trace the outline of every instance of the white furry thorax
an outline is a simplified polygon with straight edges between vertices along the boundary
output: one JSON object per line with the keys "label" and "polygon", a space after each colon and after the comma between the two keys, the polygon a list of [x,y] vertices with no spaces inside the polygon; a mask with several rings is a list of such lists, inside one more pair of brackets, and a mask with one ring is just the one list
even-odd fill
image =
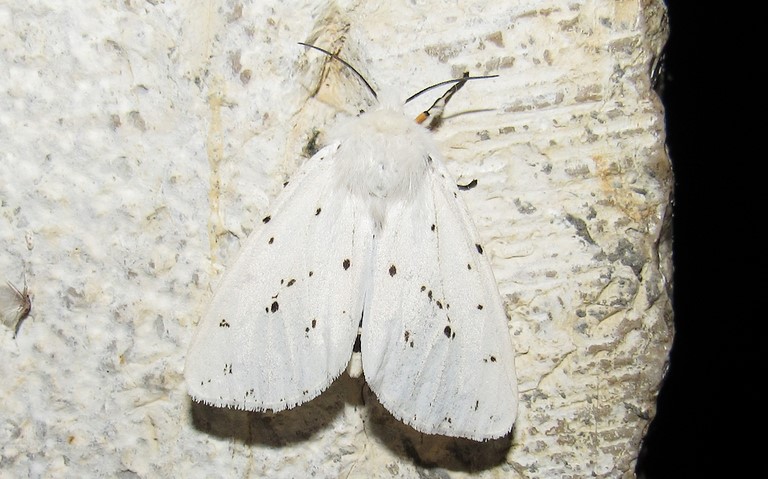
{"label": "white furry thorax", "polygon": [[347,122],[335,130],[334,139],[340,143],[335,155],[335,165],[339,172],[340,186],[362,200],[370,203],[375,222],[381,225],[387,207],[401,201],[413,200],[418,194],[431,161],[438,158],[438,150],[428,130],[415,122],[413,118],[406,116],[401,109],[388,106],[382,106]]}

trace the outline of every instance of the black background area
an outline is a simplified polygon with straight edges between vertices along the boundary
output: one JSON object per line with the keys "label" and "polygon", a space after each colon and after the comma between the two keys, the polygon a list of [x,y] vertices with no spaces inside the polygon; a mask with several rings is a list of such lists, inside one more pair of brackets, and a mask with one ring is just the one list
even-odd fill
{"label": "black background area", "polygon": [[762,15],[745,4],[683,0],[667,0],[671,34],[666,50],[666,71],[661,95],[666,109],[667,142],[676,178],[674,212],[674,300],[676,333],[671,354],[669,371],[659,396],[657,413],[645,439],[637,470],[640,479],[719,477],[757,477],[767,474],[755,466],[766,458],[765,401],[758,399],[758,388],[768,377],[765,359],[765,335],[760,327],[767,320],[762,301],[766,295],[765,246],[761,225],[765,220],[766,152],[760,141],[764,136],[765,77],[761,70],[766,56],[765,25],[758,25]]}

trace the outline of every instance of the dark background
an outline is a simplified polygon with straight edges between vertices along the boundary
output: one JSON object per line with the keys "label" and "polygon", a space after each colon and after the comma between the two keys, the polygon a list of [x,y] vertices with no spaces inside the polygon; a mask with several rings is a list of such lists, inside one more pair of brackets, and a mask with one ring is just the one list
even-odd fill
{"label": "dark background", "polygon": [[[676,333],[671,354],[669,371],[659,397],[657,414],[646,437],[637,470],[641,479],[719,477],[768,477],[754,466],[768,458],[764,401],[758,401],[758,387],[768,376],[759,348],[767,337],[755,327],[767,320],[759,301],[767,296],[762,232],[758,232],[767,202],[762,194],[768,184],[764,171],[768,154],[749,143],[767,136],[759,127],[764,126],[765,82],[761,68],[766,58],[765,25],[754,25],[762,15],[744,3],[702,2],[691,0],[667,0],[670,24],[662,98],[666,108],[667,142],[676,178],[674,210],[674,300]],[[756,34],[760,51],[750,54],[749,36]]]}

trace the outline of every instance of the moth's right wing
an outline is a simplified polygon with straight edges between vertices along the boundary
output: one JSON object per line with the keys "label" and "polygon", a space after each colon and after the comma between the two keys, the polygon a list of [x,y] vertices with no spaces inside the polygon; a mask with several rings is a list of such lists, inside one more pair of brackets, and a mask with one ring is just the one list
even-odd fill
{"label": "moth's right wing", "polygon": [[283,410],[308,401],[326,389],[348,364],[356,337],[364,300],[364,285],[369,269],[369,254],[373,232],[370,217],[339,184],[334,158],[339,145],[332,145],[319,152],[303,165],[278,198],[274,206],[251,234],[234,263],[230,265],[218,286],[190,346],[186,361],[185,376],[189,393],[195,400],[216,406],[226,406],[248,410]]}

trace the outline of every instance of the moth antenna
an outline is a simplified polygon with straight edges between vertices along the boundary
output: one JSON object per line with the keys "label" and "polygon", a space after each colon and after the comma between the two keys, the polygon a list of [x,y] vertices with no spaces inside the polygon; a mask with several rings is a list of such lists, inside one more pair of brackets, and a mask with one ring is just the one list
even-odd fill
{"label": "moth antenna", "polygon": [[495,78],[500,75],[490,75],[470,77],[468,72],[465,72],[461,78],[452,79],[440,82],[427,87],[412,95],[407,99],[405,101],[406,104],[422,94],[428,91],[441,86],[453,83],[463,83],[470,80],[485,79]]}
{"label": "moth antenna", "polygon": [[462,88],[465,83],[470,80],[494,78],[499,76],[497,75],[470,77],[468,72],[464,72],[462,78],[447,80],[427,87],[408,98],[404,103],[407,103],[426,92],[437,87],[452,83],[455,83],[450,89],[434,102],[432,106],[417,116],[416,123],[421,124],[430,118],[434,118],[429,127],[434,127],[439,121],[444,111],[446,104],[457,91]]}
{"label": "moth antenna", "polygon": [[362,74],[357,71],[352,65],[340,57],[336,54],[328,51],[324,49],[308,43],[298,42],[298,44],[317,50],[323,53],[340,62],[347,67],[361,80],[364,85],[371,93],[373,97],[377,99],[377,94],[376,92]]}

